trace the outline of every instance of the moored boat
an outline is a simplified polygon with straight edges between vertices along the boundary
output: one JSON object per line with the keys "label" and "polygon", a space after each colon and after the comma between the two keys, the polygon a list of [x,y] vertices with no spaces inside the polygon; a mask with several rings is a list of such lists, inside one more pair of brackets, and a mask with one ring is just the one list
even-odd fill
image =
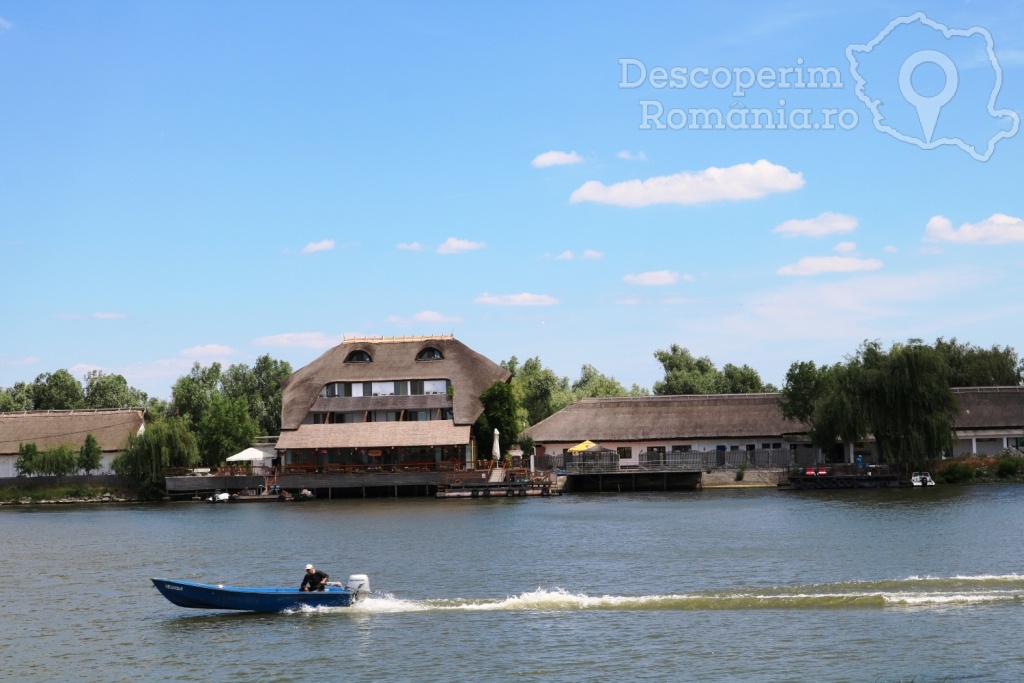
{"label": "moored boat", "polygon": [[259,612],[279,612],[304,606],[317,607],[349,607],[367,595],[370,589],[368,577],[364,574],[352,574],[344,586],[339,583],[330,583],[324,591],[303,591],[293,588],[282,588],[264,587],[258,588],[227,586],[220,584],[208,584],[161,578],[151,578],[152,582],[161,594],[175,605],[191,608],[252,611]]}
{"label": "moored boat", "polygon": [[927,486],[935,486],[935,483],[928,472],[915,472],[912,474],[911,481],[912,485],[916,487]]}

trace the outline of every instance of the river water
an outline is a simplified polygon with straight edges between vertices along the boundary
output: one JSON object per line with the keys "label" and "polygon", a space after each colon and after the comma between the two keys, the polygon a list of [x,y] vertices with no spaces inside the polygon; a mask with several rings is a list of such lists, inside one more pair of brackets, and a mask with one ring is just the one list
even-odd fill
{"label": "river water", "polygon": [[[0,508],[2,612],[0,679],[15,681],[545,681],[1019,681],[1024,679],[1024,608],[1024,487],[994,485],[913,490],[802,492],[767,490],[709,490],[683,493],[582,495],[543,499],[317,501],[297,504],[206,505],[201,503]],[[342,581],[351,573],[368,573],[374,595],[357,606],[267,615],[179,609],[159,595],[149,576],[241,585],[298,585],[307,561]]]}

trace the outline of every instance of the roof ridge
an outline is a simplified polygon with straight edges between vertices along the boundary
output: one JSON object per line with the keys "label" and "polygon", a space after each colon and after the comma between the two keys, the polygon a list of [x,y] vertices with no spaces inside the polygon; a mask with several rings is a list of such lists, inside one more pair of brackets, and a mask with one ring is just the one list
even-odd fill
{"label": "roof ridge", "polygon": [[351,337],[345,336],[342,343],[392,343],[413,342],[439,340],[444,341],[456,339],[452,333],[445,335],[423,335],[380,337]]}

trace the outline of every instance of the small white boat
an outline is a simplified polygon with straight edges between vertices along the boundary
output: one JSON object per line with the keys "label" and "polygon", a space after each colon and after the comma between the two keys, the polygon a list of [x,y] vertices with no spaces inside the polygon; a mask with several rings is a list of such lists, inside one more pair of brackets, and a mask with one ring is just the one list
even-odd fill
{"label": "small white boat", "polygon": [[914,472],[911,478],[912,485],[916,487],[925,486],[935,486],[935,483],[928,472]]}

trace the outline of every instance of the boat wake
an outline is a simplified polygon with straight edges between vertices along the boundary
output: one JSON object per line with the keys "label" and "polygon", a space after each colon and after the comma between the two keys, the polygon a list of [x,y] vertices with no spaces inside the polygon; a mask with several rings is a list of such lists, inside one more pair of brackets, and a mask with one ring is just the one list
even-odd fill
{"label": "boat wake", "polygon": [[1024,576],[1012,574],[944,577],[910,577],[892,580],[843,582],[792,586],[752,587],[655,595],[590,595],[557,588],[536,590],[500,599],[470,599],[466,598],[409,600],[387,594],[374,594],[349,608],[317,608],[313,611],[340,611],[348,613],[392,613],[457,611],[531,611],[536,612],[603,611],[689,611],[777,609],[881,608],[925,609],[950,608],[1024,602]]}

